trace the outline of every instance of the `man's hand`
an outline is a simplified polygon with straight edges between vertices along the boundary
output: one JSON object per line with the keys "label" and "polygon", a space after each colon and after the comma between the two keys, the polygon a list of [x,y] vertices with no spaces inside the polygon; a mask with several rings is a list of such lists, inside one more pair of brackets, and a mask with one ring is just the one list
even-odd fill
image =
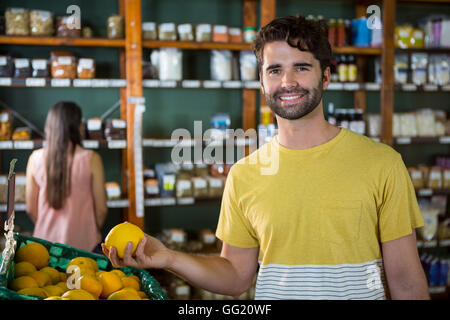
{"label": "man's hand", "polygon": [[172,258],[172,252],[157,239],[146,234],[145,236],[138,245],[134,257],[131,255],[132,249],[132,242],[128,243],[124,253],[124,258],[122,259],[118,258],[116,247],[111,247],[109,251],[103,242],[101,246],[103,253],[110,259],[113,266],[117,268],[128,266],[145,269],[152,268],[158,268],[162,269],[168,267]]}

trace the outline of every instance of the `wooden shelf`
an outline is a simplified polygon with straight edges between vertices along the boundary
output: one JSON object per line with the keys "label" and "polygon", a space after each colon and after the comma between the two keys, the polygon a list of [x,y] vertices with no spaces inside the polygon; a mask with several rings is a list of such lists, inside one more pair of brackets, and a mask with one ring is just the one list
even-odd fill
{"label": "wooden shelf", "polygon": [[438,47],[434,48],[408,48],[406,49],[396,48],[395,51],[396,54],[404,54],[415,53],[422,52],[420,53],[439,54],[446,54],[450,53],[450,47],[448,48],[441,47]]}
{"label": "wooden shelf", "polygon": [[450,195],[450,189],[429,189],[425,188],[423,189],[416,189],[416,194],[419,196],[423,196],[423,197],[427,196],[440,195]]}
{"label": "wooden shelf", "polygon": [[76,38],[54,37],[23,36],[0,36],[0,44],[18,45],[55,46],[72,46],[95,47],[125,47],[125,40],[123,39],[92,38]]}
{"label": "wooden shelf", "polygon": [[144,40],[141,45],[145,48],[176,48],[190,50],[248,50],[252,50],[251,43],[230,43],[208,42],[201,42],[179,41],[172,41],[150,40]]}
{"label": "wooden shelf", "polygon": [[345,47],[334,47],[332,48],[333,54],[340,54],[359,55],[381,55],[381,48],[363,47],[347,46],[343,46]]}
{"label": "wooden shelf", "polygon": [[128,82],[124,79],[73,79],[41,78],[16,78],[0,77],[0,87],[16,87],[20,88],[25,87],[34,87],[57,88],[125,88]]}
{"label": "wooden shelf", "polygon": [[[156,148],[172,148],[177,145],[181,143],[180,147],[194,147],[200,145],[213,147],[218,146],[227,146],[227,140],[205,140],[201,141],[201,139],[186,139],[178,141],[174,140],[170,138],[143,138],[143,147]],[[248,138],[246,137],[245,139],[241,138],[234,138],[234,146],[247,146],[256,145],[257,142],[256,139]]]}
{"label": "wooden shelf", "polygon": [[394,143],[397,145],[421,144],[450,144],[450,136],[443,136],[439,137],[400,137],[394,138]]}
{"label": "wooden shelf", "polygon": [[[0,141],[0,150],[31,150],[38,149],[43,147],[43,139],[35,139],[33,140],[16,141],[8,140],[4,141]],[[109,141],[105,140],[82,140],[82,146],[87,149],[126,149],[127,145],[127,140],[111,140]]]}

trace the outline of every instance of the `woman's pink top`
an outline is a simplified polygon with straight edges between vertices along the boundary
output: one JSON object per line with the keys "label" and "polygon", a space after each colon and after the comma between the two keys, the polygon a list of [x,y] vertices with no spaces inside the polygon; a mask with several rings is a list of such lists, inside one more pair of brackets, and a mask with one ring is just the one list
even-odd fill
{"label": "woman's pink top", "polygon": [[65,244],[83,250],[92,251],[97,244],[101,241],[101,235],[96,223],[94,201],[91,182],[91,160],[93,152],[77,146],[75,152],[72,164],[71,187],[71,193],[66,199],[62,209],[56,210],[51,207],[47,201],[47,194],[46,185],[47,181],[46,164],[46,152],[45,148],[34,151],[31,156],[31,165],[33,166],[34,178],[39,187],[37,219],[34,230],[33,236],[53,242]]}

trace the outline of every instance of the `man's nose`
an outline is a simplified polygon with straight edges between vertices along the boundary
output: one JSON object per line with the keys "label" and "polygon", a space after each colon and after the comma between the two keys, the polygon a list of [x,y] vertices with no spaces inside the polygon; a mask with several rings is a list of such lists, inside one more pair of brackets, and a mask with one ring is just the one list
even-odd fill
{"label": "man's nose", "polygon": [[293,72],[288,71],[283,74],[282,81],[282,87],[287,89],[292,88],[298,86],[297,80],[294,75]]}

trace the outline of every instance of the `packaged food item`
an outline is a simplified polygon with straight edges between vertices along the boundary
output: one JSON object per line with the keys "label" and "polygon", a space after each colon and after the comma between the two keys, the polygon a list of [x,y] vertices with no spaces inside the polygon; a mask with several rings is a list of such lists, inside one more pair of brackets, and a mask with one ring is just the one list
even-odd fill
{"label": "packaged food item", "polygon": [[113,15],[108,18],[107,23],[107,37],[110,39],[122,39],[125,37],[124,26],[124,21],[122,16],[118,15]]}
{"label": "packaged food item", "polygon": [[245,43],[251,43],[255,40],[257,31],[257,29],[253,27],[245,27],[243,30],[243,39]]}
{"label": "packaged food item", "polygon": [[394,76],[396,84],[397,83],[402,84],[406,84],[408,80],[408,55],[403,54],[401,55],[395,55]]}
{"label": "packaged food item", "polygon": [[178,81],[182,80],[182,50],[174,48],[164,48],[159,50],[159,66],[158,70],[159,74],[159,78],[162,80],[174,80]]}
{"label": "packaged food item", "polygon": [[108,200],[117,200],[121,198],[121,189],[118,183],[116,182],[106,182],[105,185],[105,187],[107,195]]}
{"label": "packaged food item", "polygon": [[32,67],[32,76],[35,77],[49,77],[48,59],[32,59],[32,63],[31,61]]}
{"label": "packaged food item", "polygon": [[228,27],[224,25],[214,25],[213,28],[213,34],[212,38],[213,42],[225,42],[223,43],[229,42]]}
{"label": "packaged food item", "polygon": [[159,40],[173,41],[177,40],[177,31],[176,24],[174,23],[163,23],[158,26],[158,36]]}
{"label": "packaged food item", "polygon": [[218,253],[217,243],[217,239],[214,232],[212,230],[208,229],[202,229],[199,233],[199,240],[201,241],[202,245],[202,253],[205,254]]}
{"label": "packaged food item", "polygon": [[420,209],[425,223],[423,227],[419,228],[419,232],[421,236],[425,241],[429,241],[434,239],[437,235],[438,221],[438,210],[436,209],[431,208],[425,205],[420,206],[420,201],[419,203]]}
{"label": "packaged food item", "polygon": [[209,176],[207,177],[208,187],[208,197],[213,198],[218,198],[222,197],[223,192],[224,184],[225,181],[223,177],[215,177]]}
{"label": "packaged food item", "polygon": [[14,73],[14,62],[12,58],[8,55],[0,55],[0,77],[12,77]]}
{"label": "packaged food item", "polygon": [[53,15],[50,11],[38,10],[31,10],[30,13],[30,27],[31,35],[36,36],[52,36],[54,31],[53,26]]}
{"label": "packaged food item", "polygon": [[78,60],[77,71],[77,77],[81,79],[91,79],[95,78],[95,63],[94,59],[88,58],[81,58]]}
{"label": "packaged food item", "polygon": [[15,203],[25,203],[26,201],[26,177],[25,173],[16,173],[15,182],[15,192],[14,199]]}
{"label": "packaged food item", "polygon": [[394,35],[394,45],[398,48],[404,48],[402,49],[409,48],[409,47],[411,43],[411,37],[413,30],[412,26],[408,25],[404,25],[400,26],[396,26],[395,28]]}
{"label": "packaged food item", "polygon": [[427,187],[433,189],[441,189],[442,187],[442,172],[440,167],[437,167],[435,166],[431,168],[429,174]]}
{"label": "packaged food item", "polygon": [[12,113],[8,110],[0,110],[0,141],[9,140],[11,139],[12,130],[11,129],[13,121],[13,117]]}
{"label": "packaged food item", "polygon": [[191,197],[193,196],[192,187],[192,183],[190,179],[182,176],[178,175],[176,181],[176,197]]}
{"label": "packaged food item", "polygon": [[108,141],[111,140],[125,140],[126,138],[127,123],[126,120],[118,119],[107,119],[105,122],[105,129],[104,131],[105,137]]}
{"label": "packaged food item", "polygon": [[51,51],[51,73],[53,78],[64,78],[75,79],[77,75],[77,66],[76,59],[71,52],[65,51]]}
{"label": "packaged food item", "polygon": [[158,180],[156,179],[146,179],[144,185],[145,183],[145,192],[147,196],[152,197],[158,196],[159,194]]}
{"label": "packaged food item", "polygon": [[446,168],[444,169],[443,170],[443,189],[450,189],[450,168]]}
{"label": "packaged food item", "polygon": [[82,28],[81,33],[83,38],[92,38],[93,36],[93,32],[92,28],[91,28],[87,26],[86,26]]}
{"label": "packaged food item", "polygon": [[87,120],[87,126],[86,124],[87,131],[87,135],[88,139],[97,140],[102,140],[104,137],[102,127],[102,122],[101,118],[91,118]]}
{"label": "packaged food item", "polygon": [[56,36],[58,37],[62,37],[77,38],[81,37],[81,28],[77,28],[77,27],[73,22],[73,18],[70,16],[61,16],[56,18]]}
{"label": "packaged food item", "polygon": [[241,80],[244,81],[251,81],[258,80],[257,60],[256,59],[255,55],[250,51],[240,51],[240,68]]}
{"label": "packaged food item", "polygon": [[26,58],[15,58],[14,61],[14,77],[17,78],[24,78],[31,77],[32,75],[30,60]]}
{"label": "packaged food item", "polygon": [[417,111],[415,115],[416,121],[416,127],[418,132],[418,136],[423,137],[434,137],[436,136],[435,123],[435,116],[433,110],[429,109],[422,109],[418,111]]}
{"label": "packaged food item", "polygon": [[29,11],[23,8],[8,8],[5,12],[5,23],[6,35],[15,36],[28,36],[30,33],[29,27],[30,23],[29,15]]}
{"label": "packaged food item", "polygon": [[425,84],[427,81],[427,76],[428,58],[428,54],[424,53],[412,53],[411,58],[412,80],[414,84],[421,85]]}
{"label": "packaged food item", "polygon": [[339,58],[338,63],[338,73],[339,81],[342,82],[347,82],[349,78],[348,66],[347,59],[345,55],[343,55]]}
{"label": "packaged food item", "polygon": [[232,55],[231,51],[227,50],[211,50],[211,60],[210,64],[211,72],[211,79],[218,81],[228,81],[232,80]]}
{"label": "packaged food item", "polygon": [[243,37],[242,32],[240,28],[229,28],[229,41],[232,43],[242,43],[243,41]]}
{"label": "packaged food item", "polygon": [[418,28],[414,28],[411,32],[409,47],[410,48],[424,48],[424,37],[425,39],[424,31]]}
{"label": "packaged food item", "polygon": [[142,25],[142,36],[144,40],[157,40],[158,38],[157,26],[155,22],[144,22]]}
{"label": "packaged food item", "polygon": [[182,24],[178,25],[177,29],[178,29],[179,40],[182,41],[193,41],[194,39],[194,37],[193,28],[191,24],[185,23],[187,24]]}
{"label": "packaged food item", "polygon": [[371,137],[379,137],[381,134],[381,118],[380,114],[370,114],[368,115],[367,116],[367,123],[368,135]]}
{"label": "packaged food item", "polygon": [[198,24],[196,27],[196,35],[195,40],[198,42],[211,42],[212,40],[212,28],[210,24]]}
{"label": "packaged food item", "polygon": [[407,168],[410,175],[413,185],[415,189],[419,189],[424,188],[424,185],[423,172],[414,167]]}
{"label": "packaged food item", "polygon": [[400,114],[400,136],[405,137],[416,137],[417,135],[416,120],[416,116],[414,112],[407,112],[409,113],[404,113]]}
{"label": "packaged food item", "polygon": [[186,234],[183,230],[179,229],[173,228],[171,229],[164,229],[163,232],[163,241],[167,246],[169,248],[175,250],[183,250],[187,241],[187,236]]}
{"label": "packaged food item", "polygon": [[160,195],[163,197],[174,197],[175,195],[176,171],[176,169],[173,163],[159,163],[155,165],[156,173],[159,185]]}
{"label": "packaged food item", "polygon": [[27,127],[19,127],[15,129],[12,135],[12,140],[16,141],[31,140],[31,129],[30,129]]}

